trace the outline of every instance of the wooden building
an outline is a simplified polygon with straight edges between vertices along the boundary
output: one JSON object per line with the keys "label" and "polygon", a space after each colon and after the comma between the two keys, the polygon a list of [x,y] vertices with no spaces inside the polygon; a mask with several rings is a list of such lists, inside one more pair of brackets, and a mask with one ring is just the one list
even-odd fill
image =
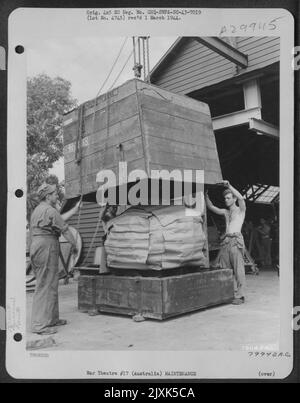
{"label": "wooden building", "polygon": [[[150,73],[150,83],[177,94],[185,95],[208,104],[213,118],[213,125],[223,178],[227,179],[237,188],[246,192],[254,186],[262,186],[266,189],[270,186],[279,186],[279,66],[280,38],[274,37],[247,37],[221,38],[203,37],[179,37]],[[87,257],[87,251],[93,238],[98,218],[99,208],[92,197],[85,199],[81,215],[79,230],[83,240],[82,260],[87,264],[93,262],[93,252]],[[95,238],[94,248],[101,244],[102,229],[101,228]],[[70,221],[71,225],[77,226],[78,218],[74,216]]]}
{"label": "wooden building", "polygon": [[179,94],[184,94],[209,104],[213,120],[213,124],[223,176],[241,189],[251,184],[260,183],[278,186],[279,180],[279,65],[280,39],[273,37],[198,38],[183,37],[178,39],[151,72],[151,83]]}

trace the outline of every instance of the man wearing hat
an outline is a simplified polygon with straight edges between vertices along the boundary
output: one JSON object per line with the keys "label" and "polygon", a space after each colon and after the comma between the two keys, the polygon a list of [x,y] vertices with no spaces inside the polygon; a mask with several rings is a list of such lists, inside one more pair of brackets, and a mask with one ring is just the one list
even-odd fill
{"label": "man wearing hat", "polygon": [[243,196],[227,181],[222,181],[222,184],[227,188],[223,193],[227,209],[222,209],[213,205],[206,192],[206,205],[211,211],[219,215],[224,215],[226,222],[226,231],[222,238],[220,252],[218,256],[218,264],[224,268],[230,268],[233,270],[235,287],[235,297],[232,303],[235,305],[239,305],[245,302],[245,282],[244,251],[245,247],[243,237],[241,233],[242,226],[245,218],[246,206]]}
{"label": "man wearing hat", "polygon": [[30,223],[30,255],[32,267],[36,278],[36,285],[33,300],[31,325],[33,333],[44,334],[44,335],[57,333],[57,330],[53,327],[67,324],[65,320],[59,319],[58,294],[59,275],[58,271],[59,257],[59,238],[61,234],[72,244],[73,252],[76,251],[76,242],[65,221],[78,211],[80,203],[79,201],[74,208],[61,216],[55,207],[58,200],[58,195],[56,186],[45,183],[39,187],[38,192],[40,203],[32,213]]}

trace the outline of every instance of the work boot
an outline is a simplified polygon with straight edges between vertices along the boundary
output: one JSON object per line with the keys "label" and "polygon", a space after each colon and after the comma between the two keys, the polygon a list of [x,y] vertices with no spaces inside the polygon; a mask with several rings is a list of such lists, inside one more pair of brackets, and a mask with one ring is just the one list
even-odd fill
{"label": "work boot", "polygon": [[52,326],[63,326],[67,324],[67,320],[61,319],[60,319]]}
{"label": "work boot", "polygon": [[233,305],[240,305],[244,303],[245,302],[245,298],[243,297],[239,298],[234,298],[234,300],[232,302]]}
{"label": "work boot", "polygon": [[57,330],[49,327],[47,327],[42,330],[38,332],[33,332],[38,334],[41,335],[49,335],[56,334],[57,332]]}

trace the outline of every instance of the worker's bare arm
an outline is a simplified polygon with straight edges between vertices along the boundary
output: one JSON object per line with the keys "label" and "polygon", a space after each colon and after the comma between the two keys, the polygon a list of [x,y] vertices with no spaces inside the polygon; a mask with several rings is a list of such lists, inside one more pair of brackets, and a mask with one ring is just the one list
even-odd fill
{"label": "worker's bare arm", "polygon": [[73,248],[73,252],[75,248],[76,250],[76,242],[74,237],[69,228],[63,232],[63,235],[72,246]]}
{"label": "worker's bare arm", "polygon": [[246,210],[246,206],[245,201],[243,197],[239,191],[232,186],[229,182],[229,181],[224,180],[226,181],[223,181],[223,184],[229,188],[232,193],[237,199],[239,207],[241,211],[245,211]]}
{"label": "worker's bare arm", "polygon": [[61,218],[62,217],[64,221],[66,221],[72,217],[79,209],[81,204],[81,199],[73,208],[66,212],[62,214],[61,213]]}
{"label": "worker's bare arm", "polygon": [[215,206],[214,206],[209,197],[207,192],[206,191],[205,196],[206,205],[208,209],[216,214],[220,215],[224,215],[226,214],[226,210],[225,209],[221,209]]}

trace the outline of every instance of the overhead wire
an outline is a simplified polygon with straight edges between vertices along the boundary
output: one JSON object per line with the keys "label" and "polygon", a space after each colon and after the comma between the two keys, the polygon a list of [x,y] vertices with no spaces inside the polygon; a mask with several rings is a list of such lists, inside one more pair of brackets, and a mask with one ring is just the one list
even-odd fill
{"label": "overhead wire", "polygon": [[128,37],[126,37],[123,42],[117,55],[109,72],[107,76],[99,90],[94,100],[94,106],[93,104],[94,110],[92,124],[92,131],[95,132],[95,117],[96,113],[97,99],[103,89],[105,85],[109,79],[113,70],[117,63],[121,54],[128,39]]}
{"label": "overhead wire", "polygon": [[133,50],[132,50],[129,55],[124,64],[121,70],[113,83],[109,89],[109,91],[113,88],[116,83],[124,70],[130,59],[134,52]]}
{"label": "overhead wire", "polygon": [[98,92],[96,96],[96,99],[101,92],[105,85],[109,79],[111,74],[114,69],[115,66],[118,61],[124,47],[128,39],[128,37],[126,37],[122,44],[120,49],[114,62],[106,78]]}

